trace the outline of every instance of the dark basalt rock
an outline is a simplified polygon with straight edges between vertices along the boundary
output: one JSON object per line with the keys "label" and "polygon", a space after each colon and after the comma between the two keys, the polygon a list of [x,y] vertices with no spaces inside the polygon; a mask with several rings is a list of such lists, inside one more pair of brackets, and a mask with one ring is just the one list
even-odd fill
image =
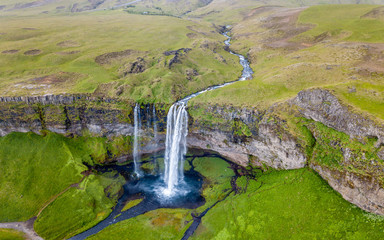
{"label": "dark basalt rock", "polygon": [[174,64],[178,63],[181,63],[181,56],[183,56],[183,53],[186,54],[193,49],[189,48],[181,48],[177,50],[167,51],[163,53],[165,56],[169,56],[174,55],[174,57],[169,61],[168,66],[170,69]]}
{"label": "dark basalt rock", "polygon": [[135,74],[144,72],[146,69],[146,63],[144,59],[142,58],[137,58],[137,61],[133,62],[128,68],[128,71],[124,72],[124,76],[126,76],[128,74]]}

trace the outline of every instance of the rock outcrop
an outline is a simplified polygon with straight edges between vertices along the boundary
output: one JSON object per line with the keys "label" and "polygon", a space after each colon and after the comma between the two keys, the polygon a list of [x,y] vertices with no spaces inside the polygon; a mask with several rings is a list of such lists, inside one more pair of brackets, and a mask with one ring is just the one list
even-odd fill
{"label": "rock outcrop", "polygon": [[[291,134],[280,127],[278,123],[268,122],[268,116],[263,112],[251,109],[230,107],[204,106],[205,110],[204,115],[210,115],[221,120],[215,123],[197,119],[193,120],[190,133],[188,137],[188,146],[206,149],[210,149],[219,153],[234,162],[243,166],[251,164],[260,166],[264,165],[278,169],[295,169],[304,167],[306,163],[306,157],[302,148]],[[239,122],[245,127],[239,126],[235,122]],[[202,107],[200,106],[193,106],[196,108]]]}
{"label": "rock outcrop", "polygon": [[384,144],[384,126],[380,125],[370,118],[354,113],[339,101],[330,91],[321,89],[313,89],[299,92],[298,96],[292,101],[293,104],[299,107],[299,111],[307,118],[320,122],[338,131],[343,132],[349,135],[353,138],[368,137],[374,137],[378,138],[377,147]]}
{"label": "rock outcrop", "polygon": [[367,211],[377,214],[384,215],[384,190],[378,182],[374,178],[368,177],[363,177],[353,173],[344,171],[343,172],[335,170],[332,170],[324,166],[312,165],[310,166],[319,173],[321,177],[327,181],[332,188],[341,194],[343,198],[350,202]]}

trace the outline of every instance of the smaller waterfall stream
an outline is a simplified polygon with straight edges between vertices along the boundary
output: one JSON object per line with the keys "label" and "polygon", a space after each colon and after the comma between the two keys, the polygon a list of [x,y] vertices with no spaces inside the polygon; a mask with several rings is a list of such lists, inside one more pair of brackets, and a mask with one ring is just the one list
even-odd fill
{"label": "smaller waterfall stream", "polygon": [[134,142],[133,151],[134,167],[134,171],[137,177],[138,177],[141,175],[140,166],[140,148],[139,150],[140,145],[139,141],[139,137],[141,126],[140,106],[137,104],[136,103],[134,110]]}
{"label": "smaller waterfall stream", "polygon": [[153,106],[152,117],[153,129],[153,133],[154,143],[155,141],[154,146],[154,148],[157,149],[158,145],[158,128],[157,123],[156,108],[154,104]]}

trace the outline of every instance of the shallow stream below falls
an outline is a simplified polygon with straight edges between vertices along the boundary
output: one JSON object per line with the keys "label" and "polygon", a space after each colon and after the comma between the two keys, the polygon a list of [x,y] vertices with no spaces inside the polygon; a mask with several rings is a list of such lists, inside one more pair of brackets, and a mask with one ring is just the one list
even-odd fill
{"label": "shallow stream below falls", "polygon": [[[171,161],[165,161],[165,174],[160,174],[159,168],[154,172],[147,174],[139,173],[136,159],[133,163],[121,166],[116,165],[112,166],[100,167],[96,170],[101,172],[115,170],[125,177],[127,181],[124,186],[124,193],[110,215],[105,219],[93,227],[69,239],[72,240],[82,240],[97,233],[112,224],[135,217],[150,211],[162,208],[174,208],[195,209],[203,205],[205,201],[201,195],[203,183],[203,178],[198,172],[194,170],[193,164],[189,163],[192,167],[186,171],[182,168],[181,175],[184,175],[183,180],[177,183],[177,189],[172,187],[174,183],[170,184],[167,174],[171,166],[183,166],[183,164],[175,163]],[[168,115],[168,118],[176,118],[179,114],[177,109],[184,111],[189,100],[205,92],[217,89],[241,81],[252,79],[253,72],[246,58],[229,50],[231,54],[238,56],[240,64],[244,67],[240,78],[234,81],[214,86],[209,87],[199,92],[190,95],[174,104],[170,109],[175,109],[175,114]],[[202,217],[213,207],[220,201],[218,201],[211,206],[209,206],[198,216],[193,216],[193,222],[184,235],[182,239],[187,239],[192,235],[199,225]],[[140,203],[123,212],[122,211],[127,201],[135,196],[140,196],[144,199]],[[152,157],[153,164],[158,165],[157,159],[164,157],[164,153],[158,153]],[[167,198],[164,194],[165,190],[170,190],[170,186],[178,192]],[[224,43],[229,49],[231,37],[228,36],[228,31],[222,34],[227,38]],[[170,147],[166,146],[165,157],[172,160],[174,157],[168,156]],[[176,131],[180,128],[171,127],[168,123],[166,131]],[[175,155],[180,156],[181,151],[187,151],[178,149]],[[139,179],[132,177],[140,175]],[[204,153],[208,156],[213,153]],[[189,158],[195,159],[192,154]],[[187,129],[185,129],[185,138],[187,133]],[[179,179],[176,174],[175,179]],[[181,144],[177,142],[178,147]],[[214,154],[215,157],[221,157]],[[181,162],[185,159],[179,159]],[[189,157],[186,157],[187,162]],[[227,196],[231,193],[230,191]]]}

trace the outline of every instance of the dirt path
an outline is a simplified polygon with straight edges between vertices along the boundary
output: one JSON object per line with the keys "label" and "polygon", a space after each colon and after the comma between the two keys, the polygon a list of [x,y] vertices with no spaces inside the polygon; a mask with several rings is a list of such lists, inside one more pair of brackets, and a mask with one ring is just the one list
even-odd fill
{"label": "dirt path", "polygon": [[0,223],[0,228],[4,228],[13,229],[23,232],[26,234],[27,239],[34,240],[44,240],[34,231],[33,226],[34,222],[36,219],[36,217],[34,217],[24,222],[14,222],[4,223]]}
{"label": "dirt path", "polygon": [[43,240],[34,230],[33,226],[35,221],[44,209],[60,196],[66,192],[71,188],[76,187],[78,187],[81,182],[85,179],[85,177],[89,175],[90,174],[86,174],[79,182],[71,185],[58,194],[54,196],[41,208],[36,217],[34,217],[24,222],[16,222],[0,223],[0,228],[10,229],[14,229],[25,233],[27,237],[27,239],[34,240]]}
{"label": "dirt path", "polygon": [[45,205],[41,208],[36,217],[39,217],[43,210],[48,206],[60,196],[66,192],[70,189],[74,187],[78,187],[80,183],[84,180],[85,176],[80,180],[80,182],[73,184],[68,187],[61,192],[52,197]]}

